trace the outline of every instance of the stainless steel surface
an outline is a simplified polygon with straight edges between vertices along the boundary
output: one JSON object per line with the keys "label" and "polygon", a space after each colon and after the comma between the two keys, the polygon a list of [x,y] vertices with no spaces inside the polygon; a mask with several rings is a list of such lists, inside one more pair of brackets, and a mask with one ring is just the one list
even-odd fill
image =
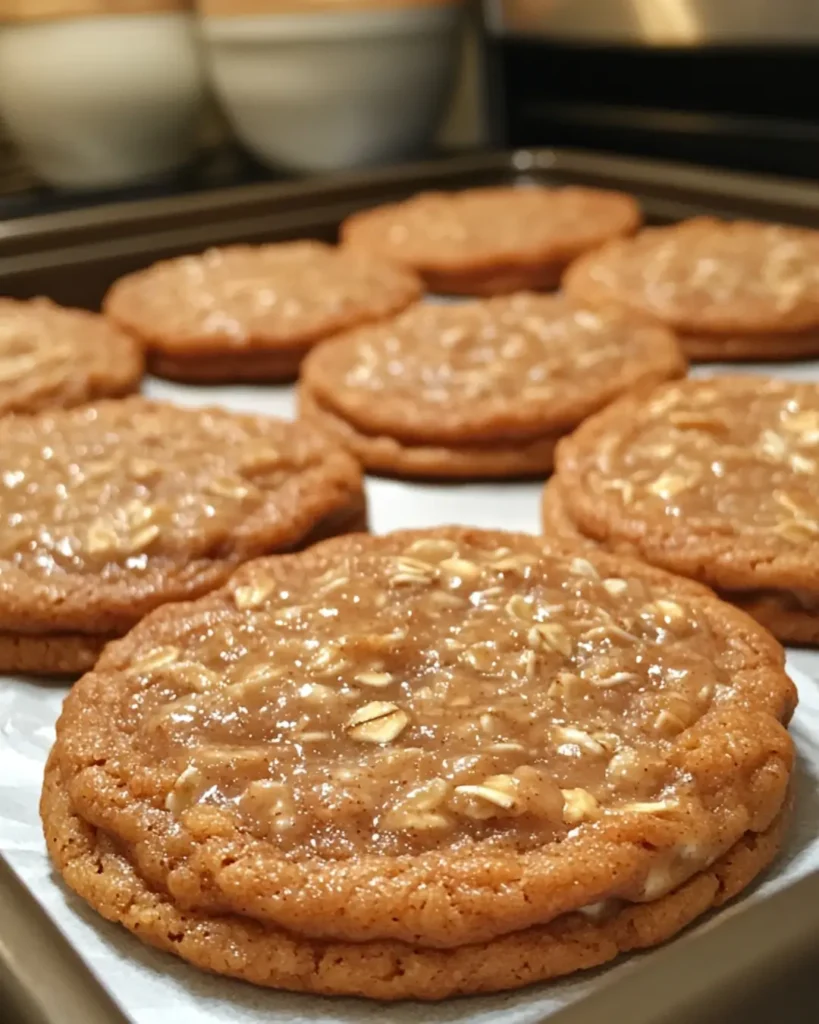
{"label": "stainless steel surface", "polygon": [[800,46],[819,42],[819,0],[484,0],[488,26],[493,33],[543,36],[552,40],[591,44],[691,47],[709,45],[755,45]]}
{"label": "stainless steel surface", "polygon": [[0,857],[0,1021],[4,1024],[126,1024],[125,1018],[82,961],[6,864]]}

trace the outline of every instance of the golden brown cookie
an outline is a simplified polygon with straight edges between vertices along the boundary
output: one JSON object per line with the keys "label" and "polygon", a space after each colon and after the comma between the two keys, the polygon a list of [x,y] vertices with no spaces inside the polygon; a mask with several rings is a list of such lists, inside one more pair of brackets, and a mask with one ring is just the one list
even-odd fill
{"label": "golden brown cookie", "polygon": [[28,301],[0,298],[0,414],[34,412],[51,407],[69,408],[98,398],[122,396],[138,389],[144,368],[144,361],[140,345],[132,338],[109,323],[101,316],[84,310],[64,308],[42,298]]}
{"label": "golden brown cookie", "polygon": [[[789,644],[819,646],[819,604],[811,602],[807,593],[797,595],[775,589],[754,591],[722,590],[715,588],[719,596],[741,608],[768,628],[773,634]],[[544,537],[550,540],[618,552],[639,558],[639,549],[625,542],[617,543],[609,541],[604,544],[584,535],[568,513],[566,503],[562,497],[560,480],[555,476],[545,486],[542,498],[542,521]]]}
{"label": "golden brown cookie", "polygon": [[570,517],[561,493],[561,483],[557,475],[553,475],[544,486],[541,503],[541,514],[544,538],[550,542],[571,544],[580,547],[589,547],[593,549],[603,549],[602,545],[583,534]]}
{"label": "golden brown cookie", "polygon": [[11,416],[0,420],[0,436],[4,465],[0,481],[0,666],[5,671],[80,673],[91,666],[106,641],[125,632],[150,610],[166,602],[196,597],[223,583],[239,563],[264,553],[287,550],[345,530],[364,528],[366,518],[359,466],[320,431],[306,426],[218,410],[185,409],[135,398],[31,416]]}
{"label": "golden brown cookie", "polygon": [[106,315],[143,342],[148,351],[150,369],[160,376],[190,382],[275,381],[296,377],[300,361],[312,345],[344,329],[392,315],[420,297],[422,288],[415,274],[360,253],[344,252],[314,240],[258,246],[238,245],[165,261],[121,279],[112,286],[103,304]]}
{"label": "golden brown cookie", "polygon": [[544,499],[544,523],[547,534],[576,538],[577,533],[608,549],[631,554],[647,562],[705,583],[756,617],[784,641],[813,644],[819,640],[819,386],[766,378],[738,376],[697,381],[690,380],[660,387],[646,401],[628,397],[587,421],[558,447],[556,479],[548,485]]}
{"label": "golden brown cookie", "polygon": [[41,807],[49,850],[56,866],[70,887],[108,919],[122,924],[143,941],[205,970],[239,978],[259,985],[329,995],[351,995],[383,1000],[417,999],[438,1000],[457,995],[493,992],[516,988],[601,965],[624,953],[662,944],[711,909],[722,906],[751,884],[778,854],[788,818],[781,814],[764,833],[748,833],[710,866],[667,895],[647,904],[602,905],[559,917],[555,921],[483,943],[443,950],[393,941],[347,944],[299,937],[255,923],[246,917],[180,910],[166,894],[151,889],[103,831],[95,829],[72,811],[56,765],[52,761],[47,770]]}
{"label": "golden brown cookie", "polygon": [[646,229],[630,240],[617,240],[579,259],[567,272],[562,283],[567,293],[578,301],[593,305],[617,303],[651,316],[677,332],[686,355],[699,361],[782,360],[815,357],[819,352],[819,231],[753,222],[725,222],[710,218],[698,218],[667,227]]}
{"label": "golden brown cookie", "polygon": [[552,468],[555,442],[587,416],[628,391],[683,375],[687,365],[671,332],[618,309],[590,311],[559,296],[522,294],[454,305],[418,304],[391,321],[358,329],[317,347],[303,363],[300,385],[300,414],[333,434],[372,471],[394,475],[447,478],[510,477],[543,474]]}
{"label": "golden brown cookie", "polygon": [[785,725],[796,703],[779,645],[746,615],[715,598],[707,589],[628,559],[548,547],[532,536],[449,528],[333,539],[303,553],[249,562],[223,588],[192,603],[164,606],[107,649],[94,670],[75,685],[64,706],[47,772],[42,809],[49,850],[68,883],[105,916],[200,966],[275,987],[396,999],[511,988],[606,961],[622,950],[660,942],[751,880],[776,852],[794,753]]}
{"label": "golden brown cookie", "polygon": [[340,236],[345,246],[378,255],[417,271],[433,293],[483,296],[557,288],[564,268],[575,258],[609,240],[636,231],[642,220],[637,202],[626,194],[577,187],[553,188],[534,186],[480,188],[451,193],[423,193],[403,202],[370,209],[353,215],[343,223]]}

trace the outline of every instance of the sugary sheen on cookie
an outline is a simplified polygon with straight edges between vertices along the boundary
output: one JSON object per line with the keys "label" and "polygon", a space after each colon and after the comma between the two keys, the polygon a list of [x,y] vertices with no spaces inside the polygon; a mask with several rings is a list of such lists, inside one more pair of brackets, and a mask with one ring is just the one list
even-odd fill
{"label": "sugary sheen on cookie", "polygon": [[146,344],[152,372],[173,379],[196,382],[265,381],[294,378],[301,360],[311,346],[339,331],[398,312],[421,296],[421,281],[409,271],[360,253],[344,252],[315,240],[256,246],[237,245],[164,261],[116,281],[105,299],[104,310],[111,319]]}
{"label": "sugary sheen on cookie", "polygon": [[556,478],[548,486],[544,501],[547,533],[585,537],[608,548],[629,551],[648,562],[706,583],[762,621],[783,641],[819,643],[819,385],[752,376],[689,380],[659,387],[646,401],[628,397],[587,421],[558,447]]}
{"label": "sugary sheen on cookie", "polygon": [[144,366],[142,351],[138,342],[96,314],[84,310],[64,308],[42,298],[28,301],[0,298],[0,414],[34,412],[48,408],[69,408],[98,398],[122,396],[138,389]]}
{"label": "sugary sheen on cookie", "polygon": [[633,197],[620,193],[577,187],[555,188],[535,186],[480,188],[450,193],[440,192],[422,193],[406,201],[353,214],[342,226],[341,237],[346,247],[376,254],[410,268],[422,276],[430,290],[444,294],[485,295],[504,294],[527,289],[551,289],[557,287],[563,270],[573,259],[611,239],[633,233],[641,224],[641,213]]}
{"label": "sugary sheen on cookie", "polygon": [[819,232],[804,228],[752,222],[725,222],[710,218],[697,218],[667,227],[646,229],[632,239],[615,241],[573,263],[562,283],[568,295],[591,305],[616,302],[651,316],[677,331],[686,354],[694,360],[788,360],[819,355]]}
{"label": "sugary sheen on cookie", "polygon": [[592,310],[555,296],[525,294],[457,304],[419,304],[390,321],[354,330],[316,348],[303,365],[300,384],[301,415],[337,436],[369,469],[383,473],[421,477],[510,477],[547,472],[552,466],[555,441],[585,418],[632,388],[654,384],[685,374],[686,364],[672,333],[636,315],[614,309]]}
{"label": "sugary sheen on cookie", "polygon": [[104,642],[128,630],[143,614],[164,603],[194,597],[222,584],[240,563],[264,553],[292,549],[316,537],[363,526],[365,513],[358,465],[317,429],[214,409],[189,409],[133,398],[31,416],[11,416],[0,419],[0,448],[4,454],[0,484],[0,666],[4,671],[79,672],[91,667]]}
{"label": "sugary sheen on cookie", "polygon": [[46,775],[42,812],[50,853],[68,884],[100,911],[147,941],[208,969],[272,987],[389,999],[422,998],[512,988],[604,962],[623,950],[658,943],[745,885],[773,858],[779,842],[793,758],[786,725],[796,700],[779,645],[750,618],[695,584],[626,559],[548,548],[531,536],[452,528],[330,540],[303,553],[249,562],[223,588],[193,603],[161,608],[106,652],[66,701]]}

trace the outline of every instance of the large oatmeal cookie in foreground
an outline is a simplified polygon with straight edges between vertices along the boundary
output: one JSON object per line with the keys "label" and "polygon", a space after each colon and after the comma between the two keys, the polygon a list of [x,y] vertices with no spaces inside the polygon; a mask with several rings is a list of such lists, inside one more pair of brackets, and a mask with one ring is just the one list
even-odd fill
{"label": "large oatmeal cookie in foreground", "polygon": [[0,477],[0,666],[6,671],[81,673],[92,665],[102,646],[162,603],[196,597],[224,583],[239,564],[262,554],[296,548],[316,539],[364,526],[364,504],[359,466],[322,433],[302,425],[215,409],[190,409],[134,398],[30,416],[11,416],[0,420],[3,471]]}
{"label": "large oatmeal cookie in foreground", "polygon": [[512,987],[605,961],[621,950],[660,941],[749,882],[776,851],[793,756],[785,724],[796,701],[777,644],[749,618],[700,587],[622,558],[548,550],[534,537],[453,528],[331,540],[302,554],[250,562],[221,590],[191,604],[162,608],[108,650],[66,700],[48,770],[42,809],[50,853],[69,884],[101,911],[148,941],[211,969],[272,986],[390,998],[421,997]]}
{"label": "large oatmeal cookie in foreground", "polygon": [[652,564],[706,583],[753,614],[784,641],[819,643],[819,385],[774,379],[738,376],[705,380],[689,380],[661,386],[647,399],[627,398],[588,420],[558,447],[556,480],[549,484],[545,497],[546,527],[565,537],[572,529],[604,547],[630,553]]}

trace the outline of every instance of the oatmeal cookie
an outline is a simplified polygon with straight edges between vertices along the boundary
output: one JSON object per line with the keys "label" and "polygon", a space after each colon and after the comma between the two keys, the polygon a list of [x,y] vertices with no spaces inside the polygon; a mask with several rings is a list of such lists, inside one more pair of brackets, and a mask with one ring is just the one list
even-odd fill
{"label": "oatmeal cookie", "polygon": [[312,345],[344,329],[394,314],[420,297],[423,288],[414,273],[360,253],[346,252],[313,240],[257,246],[238,245],[165,261],[120,279],[107,294],[103,307],[110,319],[142,341],[148,350],[149,366],[159,376],[188,382],[275,381],[295,378],[302,358]]}
{"label": "oatmeal cookie", "polygon": [[53,761],[47,770],[42,805],[51,855],[68,885],[109,919],[122,924],[146,943],[208,971],[235,977],[263,986],[329,995],[349,995],[382,1000],[418,999],[437,1000],[456,995],[496,992],[520,987],[604,964],[621,954],[662,944],[702,915],[736,897],[774,860],[781,846],[787,820],[782,814],[762,833],[749,832],[713,864],[670,893],[652,902],[631,904],[601,903],[489,942],[442,950],[393,941],[354,944],[302,938],[259,924],[247,917],[181,910],[170,897],[149,887],[108,837],[73,812]]}
{"label": "oatmeal cookie", "polygon": [[90,667],[107,640],[122,634],[158,604],[198,596],[223,583],[240,563],[262,554],[295,548],[318,538],[366,525],[359,466],[316,428],[219,410],[186,409],[133,398],[31,416],[10,416],[0,420],[0,443],[5,461],[0,481],[0,665],[4,671],[79,672]]}
{"label": "oatmeal cookie", "polygon": [[757,222],[725,222],[710,218],[697,218],[667,227],[646,229],[632,239],[615,241],[573,263],[562,283],[568,295],[591,305],[617,303],[652,316],[677,332],[686,355],[700,361],[787,360],[813,357],[819,354],[819,231]]}
{"label": "oatmeal cookie", "polygon": [[391,321],[351,331],[314,349],[303,365],[300,383],[300,413],[338,438],[372,471],[400,476],[453,478],[508,477],[543,474],[552,468],[555,442],[589,415],[633,388],[655,384],[685,374],[686,365],[673,334],[639,317],[616,309],[591,311],[559,297],[524,293],[455,305],[419,304]]}
{"label": "oatmeal cookie", "polygon": [[248,562],[223,588],[191,603],[164,606],[107,649],[93,671],[75,685],[64,706],[46,776],[42,813],[50,853],[69,884],[102,913],[148,941],[208,969],[280,988],[387,998],[426,998],[515,987],[602,962],[622,951],[661,941],[744,886],[772,859],[779,842],[794,752],[785,726],[796,703],[778,643],[748,617],[698,585],[625,558],[547,546],[532,536],[449,528],[333,539],[302,553]]}
{"label": "oatmeal cookie", "polygon": [[765,378],[737,376],[704,380],[688,380],[660,387],[646,400],[628,397],[587,421],[558,447],[556,480],[549,484],[544,501],[546,533],[567,536],[577,533],[610,550],[627,552],[647,562],[706,583],[728,600],[745,608],[784,641],[813,644],[819,640],[819,385]]}
{"label": "oatmeal cookie", "polygon": [[637,201],[625,194],[578,187],[552,188],[534,186],[480,188],[451,193],[422,193],[406,201],[355,213],[342,224],[341,237],[344,246],[384,257],[420,273],[431,292],[483,296],[558,287],[563,270],[573,259],[613,238],[633,233],[642,221]]}
{"label": "oatmeal cookie", "polygon": [[570,517],[561,493],[561,483],[557,475],[553,475],[547,482],[542,492],[541,513],[544,537],[549,541],[560,543],[568,543],[578,547],[587,547],[600,550],[603,546],[582,533],[579,528]]}
{"label": "oatmeal cookie", "polygon": [[84,310],[63,308],[43,298],[26,301],[0,297],[0,414],[36,412],[51,407],[69,408],[98,398],[122,396],[138,389],[145,367],[140,345],[132,338],[109,323],[101,316]]}
{"label": "oatmeal cookie", "polygon": [[[819,647],[819,603],[812,601],[809,594],[775,590],[714,590],[725,600],[732,602],[769,628],[773,634],[785,643]],[[544,537],[554,541],[623,553],[639,558],[639,549],[625,541],[616,542],[609,540],[604,544],[583,534],[569,515],[559,479],[554,475],[544,488],[542,498],[542,521]]]}

